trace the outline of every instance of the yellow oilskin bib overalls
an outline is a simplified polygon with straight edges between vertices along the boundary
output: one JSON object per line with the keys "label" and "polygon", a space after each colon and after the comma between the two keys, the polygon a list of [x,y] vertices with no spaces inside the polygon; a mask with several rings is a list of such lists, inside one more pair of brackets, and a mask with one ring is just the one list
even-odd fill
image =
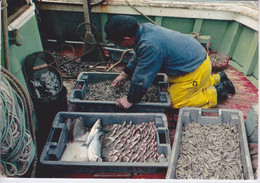
{"label": "yellow oilskin bib overalls", "polygon": [[172,104],[172,108],[191,107],[199,107],[206,108],[215,107],[217,104],[217,93],[216,89],[213,85],[220,82],[220,74],[211,75],[212,67],[209,57],[208,55],[206,59],[194,72],[186,74],[182,76],[169,76],[168,81],[170,85],[168,91],[170,94]]}

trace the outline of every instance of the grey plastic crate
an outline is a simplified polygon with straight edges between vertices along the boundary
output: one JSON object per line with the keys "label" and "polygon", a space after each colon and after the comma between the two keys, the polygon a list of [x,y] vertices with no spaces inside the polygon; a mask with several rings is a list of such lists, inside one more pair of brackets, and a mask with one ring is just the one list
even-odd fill
{"label": "grey plastic crate", "polygon": [[115,101],[104,101],[86,100],[84,99],[87,92],[87,85],[92,83],[96,83],[107,80],[113,80],[121,73],[117,73],[87,72],[83,72],[79,74],[79,75],[75,84],[74,90],[69,98],[69,102],[76,105],[78,111],[97,112],[165,112],[167,108],[171,106],[171,102],[169,94],[167,90],[168,86],[168,82],[167,75],[163,74],[158,74],[154,80],[153,84],[159,86],[160,101],[156,103],[148,102],[143,102],[135,103],[132,107],[127,110],[117,107]]}
{"label": "grey plastic crate", "polygon": [[[41,154],[40,161],[49,171],[51,170],[56,172],[69,173],[79,173],[86,172],[90,173],[101,172],[121,172],[144,173],[154,173],[158,168],[167,170],[168,167],[169,157],[171,151],[167,119],[165,114],[159,113],[150,114],[144,113],[100,113],[66,112],[58,112],[54,120],[53,125],[51,130],[47,141]],[[83,117],[84,122],[86,122],[86,127],[91,128],[97,119],[100,118],[102,122],[102,125],[112,124],[113,123],[118,124],[124,121],[128,122],[131,121],[135,124],[139,123],[144,122],[154,121],[157,129],[157,134],[156,134],[158,146],[157,152],[165,154],[165,158],[161,161],[157,163],[139,162],[90,162],[68,161],[60,161],[60,157],[61,158],[66,146],[67,140],[67,128],[64,120],[68,118],[74,119],[80,116]]]}
{"label": "grey plastic crate", "polygon": [[182,137],[182,130],[183,126],[188,124],[194,121],[200,124],[215,124],[228,123],[232,126],[237,126],[239,135],[241,154],[241,158],[243,167],[243,171],[245,179],[254,179],[251,161],[248,146],[243,115],[242,111],[237,110],[227,109],[205,109],[197,108],[185,107],[180,109],[178,119],[175,136],[171,154],[169,166],[166,177],[168,179],[176,179],[176,165],[179,157],[179,153],[180,145]]}

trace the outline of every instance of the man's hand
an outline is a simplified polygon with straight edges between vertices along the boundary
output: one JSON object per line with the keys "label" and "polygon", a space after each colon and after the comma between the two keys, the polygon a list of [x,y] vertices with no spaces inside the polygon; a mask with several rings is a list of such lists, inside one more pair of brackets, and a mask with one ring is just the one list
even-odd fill
{"label": "man's hand", "polygon": [[114,87],[118,87],[124,85],[124,83],[125,83],[128,76],[124,71],[122,73],[113,80],[112,85]]}
{"label": "man's hand", "polygon": [[125,96],[119,99],[116,99],[116,105],[119,107],[126,109],[130,108],[133,104],[133,103],[128,102],[127,97]]}

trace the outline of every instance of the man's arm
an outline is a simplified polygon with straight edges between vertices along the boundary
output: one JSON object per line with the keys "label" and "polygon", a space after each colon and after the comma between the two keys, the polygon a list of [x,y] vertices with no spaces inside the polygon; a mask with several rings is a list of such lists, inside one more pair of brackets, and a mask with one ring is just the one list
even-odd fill
{"label": "man's arm", "polygon": [[157,45],[153,46],[142,44],[139,49],[139,52],[137,53],[138,57],[137,56],[138,61],[133,74],[129,91],[127,97],[128,102],[133,103],[135,103],[140,102],[143,96],[152,83],[154,79],[159,71],[162,65],[163,59],[163,53],[161,53],[161,50]]}
{"label": "man's arm", "polygon": [[131,77],[137,65],[137,59],[136,54],[134,54],[131,59],[127,65],[124,69],[123,71],[130,77]]}

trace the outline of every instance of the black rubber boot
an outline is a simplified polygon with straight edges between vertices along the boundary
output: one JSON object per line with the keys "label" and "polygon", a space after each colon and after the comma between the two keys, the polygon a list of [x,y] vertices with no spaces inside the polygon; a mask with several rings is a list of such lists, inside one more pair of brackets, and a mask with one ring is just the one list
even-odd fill
{"label": "black rubber boot", "polygon": [[225,72],[222,72],[218,75],[220,75],[220,82],[224,82],[225,81],[230,80],[227,76]]}
{"label": "black rubber boot", "polygon": [[220,82],[224,84],[224,88],[225,88],[227,93],[230,94],[235,94],[235,88],[233,84],[229,78],[227,77],[226,73],[222,72],[220,74]]}
{"label": "black rubber boot", "polygon": [[227,80],[229,81],[224,81],[223,84],[225,89],[228,94],[235,94],[235,88],[232,82],[230,81],[232,80]]}
{"label": "black rubber boot", "polygon": [[217,91],[217,102],[219,105],[219,101],[220,102],[227,99],[228,98],[228,94],[227,94],[225,89],[223,83],[218,83],[214,85]]}

